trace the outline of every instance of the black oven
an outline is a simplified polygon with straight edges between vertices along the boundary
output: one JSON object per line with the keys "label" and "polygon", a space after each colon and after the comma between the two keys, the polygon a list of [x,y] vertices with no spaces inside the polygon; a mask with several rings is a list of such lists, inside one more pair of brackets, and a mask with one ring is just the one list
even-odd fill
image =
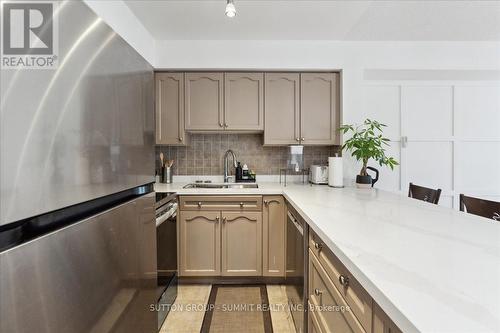
{"label": "black oven", "polygon": [[158,330],[160,329],[177,296],[177,199],[175,193],[156,193],[156,223],[157,245],[157,279],[158,283],[157,292]]}

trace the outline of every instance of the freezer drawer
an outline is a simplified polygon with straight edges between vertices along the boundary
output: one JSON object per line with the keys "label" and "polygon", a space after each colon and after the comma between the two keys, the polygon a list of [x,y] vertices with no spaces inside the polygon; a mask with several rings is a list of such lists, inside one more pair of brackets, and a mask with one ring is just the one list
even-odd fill
{"label": "freezer drawer", "polygon": [[0,332],[157,332],[157,313],[150,310],[150,306],[156,303],[156,240],[154,202],[154,194],[147,194],[92,217],[0,253]]}

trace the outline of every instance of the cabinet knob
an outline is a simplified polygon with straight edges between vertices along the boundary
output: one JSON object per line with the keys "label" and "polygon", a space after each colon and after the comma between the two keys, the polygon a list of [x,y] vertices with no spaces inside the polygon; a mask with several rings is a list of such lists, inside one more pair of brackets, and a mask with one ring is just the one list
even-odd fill
{"label": "cabinet knob", "polygon": [[224,123],[224,128],[227,128],[228,127],[227,123]]}
{"label": "cabinet knob", "polygon": [[223,217],[222,222],[225,223],[226,223],[227,219],[226,217]]}
{"label": "cabinet knob", "polygon": [[314,293],[316,296],[320,296],[323,292],[317,288],[314,289]]}
{"label": "cabinet knob", "polygon": [[305,141],[305,138],[303,137],[302,136],[301,141]]}
{"label": "cabinet knob", "polygon": [[267,206],[269,202],[266,200],[264,200],[264,205],[266,205]]}
{"label": "cabinet knob", "polygon": [[220,220],[220,218],[218,215],[215,219],[215,220],[217,224]]}
{"label": "cabinet knob", "polygon": [[183,141],[183,137],[179,137],[179,141],[183,142],[181,141]]}
{"label": "cabinet knob", "polygon": [[201,201],[197,203],[198,208],[201,208],[202,206],[202,202]]}
{"label": "cabinet knob", "polygon": [[244,207],[244,203],[242,202],[240,202],[239,206],[240,204],[240,208],[243,208]]}
{"label": "cabinet knob", "polygon": [[319,251],[320,250],[322,249],[322,243],[315,242],[314,245],[315,249]]}
{"label": "cabinet knob", "polygon": [[347,288],[349,284],[349,279],[348,277],[344,275],[340,275],[339,277],[339,281],[341,285]]}
{"label": "cabinet knob", "polygon": [[222,122],[219,122],[219,127],[223,127],[223,126]]}
{"label": "cabinet knob", "polygon": [[299,142],[300,140],[299,136],[298,138],[297,136],[296,141]]}

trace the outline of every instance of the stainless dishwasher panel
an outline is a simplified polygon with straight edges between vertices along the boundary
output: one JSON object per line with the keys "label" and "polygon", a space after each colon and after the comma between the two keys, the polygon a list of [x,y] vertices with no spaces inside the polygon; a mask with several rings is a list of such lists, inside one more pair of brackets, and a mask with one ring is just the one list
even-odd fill
{"label": "stainless dishwasher panel", "polygon": [[297,333],[305,332],[305,287],[305,271],[304,248],[305,236],[307,225],[299,218],[297,213],[288,204],[287,208],[286,245],[286,292],[289,306]]}
{"label": "stainless dishwasher panel", "polygon": [[157,332],[157,313],[150,310],[151,305],[156,304],[156,234],[154,204],[154,194],[150,193],[99,214],[0,253],[0,332],[135,332]]}

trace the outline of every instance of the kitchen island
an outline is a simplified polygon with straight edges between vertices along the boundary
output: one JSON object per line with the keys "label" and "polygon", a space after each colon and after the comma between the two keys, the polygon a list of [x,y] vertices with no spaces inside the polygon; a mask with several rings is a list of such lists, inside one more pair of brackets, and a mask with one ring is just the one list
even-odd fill
{"label": "kitchen island", "polygon": [[210,195],[281,194],[288,201],[366,290],[383,310],[403,332],[500,332],[500,224],[493,221],[408,198],[404,196],[379,190],[364,190],[352,188],[333,189],[326,186],[318,186],[289,184],[286,188],[276,183],[259,183],[258,189],[182,189],[183,183],[175,184],[158,184],[154,187],[158,192],[172,191],[182,195]]}

